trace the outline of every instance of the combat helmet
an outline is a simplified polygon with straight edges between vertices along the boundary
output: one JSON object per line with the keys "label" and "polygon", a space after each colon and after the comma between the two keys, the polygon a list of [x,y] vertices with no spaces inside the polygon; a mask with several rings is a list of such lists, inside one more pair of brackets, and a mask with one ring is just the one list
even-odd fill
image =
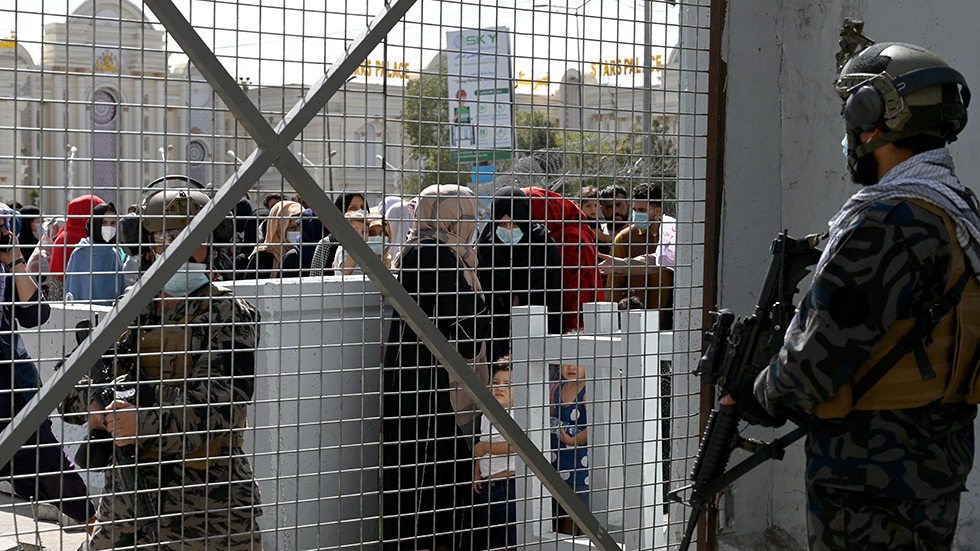
{"label": "combat helmet", "polygon": [[[207,189],[194,179],[181,175],[169,175],[157,179],[147,185],[146,190],[140,202],[137,213],[121,218],[119,222],[120,242],[130,254],[138,254],[139,245],[153,245],[152,234],[165,231],[173,235],[184,229],[211,199]],[[234,241],[234,232],[231,220],[225,218],[212,233],[212,243],[228,243]]]}
{"label": "combat helmet", "polygon": [[[911,44],[895,42],[876,43],[862,34],[863,22],[848,19],[841,34],[841,51],[837,57],[839,74],[834,87],[843,100],[842,114],[847,128],[847,144],[849,165],[880,147],[911,136],[928,135],[940,138],[946,143],[952,143],[967,123],[967,110],[971,95],[965,78],[937,55],[924,48]],[[858,138],[860,134],[874,129],[881,125],[886,127],[881,137],[862,145]]]}

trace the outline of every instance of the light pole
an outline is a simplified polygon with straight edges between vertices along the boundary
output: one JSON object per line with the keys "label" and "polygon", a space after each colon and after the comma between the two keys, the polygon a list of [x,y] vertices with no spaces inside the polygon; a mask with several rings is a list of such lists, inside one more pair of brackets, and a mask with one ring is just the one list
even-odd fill
{"label": "light pole", "polygon": [[166,149],[162,146],[158,148],[158,152],[161,160],[164,166],[164,173],[165,175],[169,174],[167,169],[167,165],[168,157],[172,154],[173,148],[173,144],[168,144]]}
{"label": "light pole", "polygon": [[384,164],[386,168],[396,172],[396,177],[398,178],[396,187],[398,188],[399,192],[401,192],[402,174],[400,167],[396,167],[386,160],[387,159],[383,156],[377,153],[376,158]]}
{"label": "light pole", "polygon": [[238,157],[234,151],[230,149],[225,153],[231,158],[236,161],[236,162],[239,166],[244,163],[244,161]]}
{"label": "light pole", "polygon": [[68,148],[67,171],[67,186],[69,189],[74,187],[74,159],[77,152],[77,147],[73,145],[69,145]]}
{"label": "light pole", "polygon": [[[312,163],[302,151],[299,151],[298,153],[302,160],[304,165],[314,168],[316,171],[316,179],[318,183],[322,185],[321,172],[321,166],[316,164]],[[330,163],[330,158],[337,154],[337,149],[329,151],[327,162]],[[330,191],[333,191],[332,178],[331,174],[331,180],[329,184]]]}

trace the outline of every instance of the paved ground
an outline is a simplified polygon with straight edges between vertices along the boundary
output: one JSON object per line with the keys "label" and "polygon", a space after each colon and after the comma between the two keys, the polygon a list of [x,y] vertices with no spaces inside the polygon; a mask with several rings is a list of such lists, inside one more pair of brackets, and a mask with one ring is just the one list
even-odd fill
{"label": "paved ground", "polygon": [[0,493],[0,551],[22,551],[57,550],[74,551],[85,541],[87,533],[79,526],[64,528],[53,519],[62,516],[56,508],[48,504],[37,505],[5,493]]}

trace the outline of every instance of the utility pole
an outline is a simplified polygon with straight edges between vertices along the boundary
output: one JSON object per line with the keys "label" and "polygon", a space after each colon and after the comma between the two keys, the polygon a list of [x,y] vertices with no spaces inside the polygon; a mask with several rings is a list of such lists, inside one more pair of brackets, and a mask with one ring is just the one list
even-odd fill
{"label": "utility pole", "polygon": [[[643,67],[643,92],[642,143],[643,167],[651,167],[652,141],[651,131],[652,123],[652,43],[652,0],[644,0],[644,37],[643,54],[644,58]],[[649,173],[644,176],[650,177]]]}

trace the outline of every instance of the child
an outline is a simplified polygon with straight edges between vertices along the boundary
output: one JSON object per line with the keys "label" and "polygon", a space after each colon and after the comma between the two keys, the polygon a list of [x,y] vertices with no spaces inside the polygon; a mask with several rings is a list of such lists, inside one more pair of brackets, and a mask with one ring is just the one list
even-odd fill
{"label": "child", "polygon": [[599,190],[593,186],[585,186],[581,188],[579,195],[579,206],[583,214],[587,219],[595,232],[600,252],[607,254],[614,237],[602,231],[599,226],[598,213]]}
{"label": "child", "polygon": [[[569,365],[561,365],[561,380],[554,390],[552,398],[552,434],[553,466],[588,508],[590,504],[587,446],[588,438],[585,401],[586,397],[585,371],[583,366]],[[573,535],[582,535],[581,531],[568,516],[564,509],[557,505],[557,532]]]}
{"label": "child", "polygon": [[[515,475],[515,465],[516,455],[511,447],[492,424],[486,416],[481,416],[481,438],[474,448],[474,456],[478,459],[474,463],[474,488],[485,507],[481,509],[484,525],[488,527],[488,549],[516,549],[517,540]],[[509,357],[504,356],[494,368],[491,385],[491,392],[501,406],[508,409],[513,406]]]}

